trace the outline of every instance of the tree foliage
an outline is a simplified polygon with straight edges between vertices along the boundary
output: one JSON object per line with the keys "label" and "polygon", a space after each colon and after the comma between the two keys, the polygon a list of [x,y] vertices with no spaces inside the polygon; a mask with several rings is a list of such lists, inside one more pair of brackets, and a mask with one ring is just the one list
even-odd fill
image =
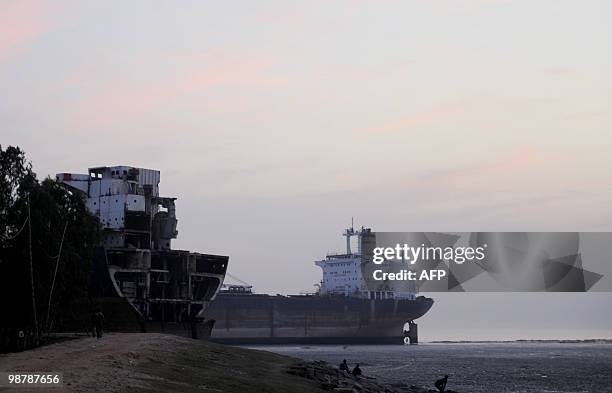
{"label": "tree foliage", "polygon": [[[4,151],[0,145],[0,302],[4,316],[1,320],[0,327],[5,342],[22,331],[30,335],[36,331],[40,334],[53,326],[54,320],[58,317],[59,310],[68,309],[72,300],[87,297],[88,279],[94,249],[98,240],[98,220],[88,212],[82,195],[68,189],[48,178],[39,183],[23,151],[16,147],[9,146]],[[32,299],[32,277],[34,284],[34,294],[38,326],[34,327],[34,309]],[[30,246],[33,268],[30,272]]]}

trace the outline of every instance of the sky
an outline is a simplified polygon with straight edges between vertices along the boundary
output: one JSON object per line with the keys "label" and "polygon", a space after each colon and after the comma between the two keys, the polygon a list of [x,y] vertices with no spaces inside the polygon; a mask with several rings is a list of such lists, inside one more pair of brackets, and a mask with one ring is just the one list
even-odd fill
{"label": "sky", "polygon": [[[81,173],[94,166],[124,164],[161,170],[161,193],[178,197],[179,236],[174,247],[230,255],[229,272],[268,294],[312,291],[321,274],[313,261],[343,247],[342,231],[352,221],[382,231],[612,231],[612,154],[612,57],[610,16],[612,5],[609,1],[543,1],[491,0],[286,2],[282,1],[129,1],[0,1],[0,144],[23,147],[40,178],[60,172]],[[600,316],[612,301],[609,294],[538,295],[504,294],[500,299],[474,294],[437,296],[436,305],[421,324],[438,329],[459,314],[474,320],[471,332],[490,323],[492,307],[502,311],[501,326],[525,335],[529,328],[548,334],[553,326],[586,335],[612,335],[612,316]],[[535,317],[546,308],[546,318],[515,318],[527,309]],[[579,316],[567,324],[568,314]]]}

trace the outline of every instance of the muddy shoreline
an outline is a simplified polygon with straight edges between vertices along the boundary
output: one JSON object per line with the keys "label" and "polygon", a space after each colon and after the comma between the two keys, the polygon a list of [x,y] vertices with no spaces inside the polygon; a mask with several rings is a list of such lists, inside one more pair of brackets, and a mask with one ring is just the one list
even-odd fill
{"label": "muddy shoreline", "polygon": [[[79,338],[49,345],[28,351],[0,355],[0,371],[58,372],[63,374],[64,384],[62,388],[46,389],[50,391],[83,392],[242,392],[294,392],[298,393],[334,391],[345,392],[393,392],[426,393],[431,391],[413,386],[394,386],[369,377],[359,378],[338,371],[336,367],[323,362],[310,362],[265,351],[232,347],[165,334],[116,333],[106,335],[100,340],[93,338]],[[20,392],[41,392],[40,388],[29,388],[19,387]]]}

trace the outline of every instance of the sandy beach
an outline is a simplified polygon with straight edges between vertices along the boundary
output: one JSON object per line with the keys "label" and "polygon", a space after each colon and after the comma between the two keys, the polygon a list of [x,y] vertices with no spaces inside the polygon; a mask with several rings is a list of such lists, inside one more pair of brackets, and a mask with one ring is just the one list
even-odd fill
{"label": "sandy beach", "polygon": [[94,338],[80,338],[46,346],[29,351],[0,355],[0,371],[63,372],[64,388],[47,389],[19,387],[18,392],[64,391],[69,392],[164,392],[321,392],[325,391],[364,392],[428,392],[424,389],[384,385],[367,378],[357,379],[347,375],[338,376],[335,368],[320,362],[310,362],[265,351],[231,347],[164,334],[114,334],[110,333],[99,340]]}
{"label": "sandy beach", "polygon": [[[248,387],[249,392],[266,392],[287,391],[282,386],[292,386],[294,392],[312,392],[319,391],[317,386],[309,380],[288,374],[284,370],[295,361],[291,358],[267,352],[246,350],[222,346],[175,336],[159,334],[107,334],[102,339],[82,338],[43,347],[34,350],[0,356],[0,371],[31,371],[62,372],[64,377],[64,389],[53,389],[71,392],[117,392],[132,391],[151,392],[155,391],[178,392],[239,392]],[[28,389],[18,388],[22,393]],[[40,392],[40,388],[30,390]]]}

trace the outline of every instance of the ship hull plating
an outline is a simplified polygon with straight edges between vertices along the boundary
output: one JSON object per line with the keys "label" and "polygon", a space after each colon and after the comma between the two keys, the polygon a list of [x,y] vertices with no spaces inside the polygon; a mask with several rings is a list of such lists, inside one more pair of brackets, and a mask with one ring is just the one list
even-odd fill
{"label": "ship hull plating", "polygon": [[195,253],[181,250],[119,249],[99,247],[94,258],[90,280],[89,299],[82,299],[74,301],[70,310],[65,310],[62,318],[58,325],[58,330],[69,331],[79,331],[91,329],[89,318],[92,309],[100,308],[105,316],[104,326],[106,331],[125,332],[165,332],[197,338],[208,338],[213,324],[204,320],[204,312],[214,299],[222,285],[229,258],[225,256]]}
{"label": "ship hull plating", "polygon": [[206,318],[215,319],[215,326],[210,337],[211,341],[229,344],[384,344],[403,343],[405,324],[424,315],[433,305],[433,299],[422,297],[413,300],[401,299],[374,300],[339,296],[289,296],[247,295],[220,293],[214,303],[209,306],[205,313]]}

